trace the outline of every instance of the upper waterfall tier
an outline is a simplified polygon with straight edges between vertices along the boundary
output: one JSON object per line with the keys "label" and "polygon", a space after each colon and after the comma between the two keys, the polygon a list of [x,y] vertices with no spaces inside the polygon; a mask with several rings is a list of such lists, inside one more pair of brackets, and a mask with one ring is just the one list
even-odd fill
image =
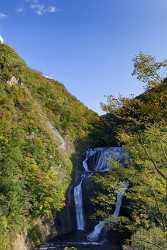
{"label": "upper waterfall tier", "polygon": [[127,161],[129,158],[129,157],[126,150],[122,147],[111,147],[109,148],[99,148],[91,149],[87,151],[87,168],[89,171],[96,172],[104,172],[109,171],[112,167],[112,160],[119,161],[123,166],[127,166]]}

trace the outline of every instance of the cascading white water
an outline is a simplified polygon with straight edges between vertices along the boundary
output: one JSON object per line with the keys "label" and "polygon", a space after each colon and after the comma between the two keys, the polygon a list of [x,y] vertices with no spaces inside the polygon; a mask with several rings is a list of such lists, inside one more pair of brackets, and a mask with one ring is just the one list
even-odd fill
{"label": "cascading white water", "polygon": [[89,172],[89,170],[87,162],[90,156],[91,157],[97,152],[92,149],[89,149],[86,153],[86,157],[84,161],[83,162],[83,167],[85,172]]}
{"label": "cascading white water", "polygon": [[100,152],[100,154],[95,170],[98,172],[106,172],[110,170],[111,166],[111,160],[121,161],[123,159],[128,158],[127,152],[126,152],[124,148],[120,147],[113,147],[109,148],[98,148],[94,150],[97,152],[101,151]]}
{"label": "cascading white water", "polygon": [[[112,222],[111,220],[110,224],[111,223],[117,222],[116,221],[115,219],[117,219],[119,215],[121,206],[122,206],[122,201],[124,194],[128,188],[128,182],[123,182],[122,184],[121,182],[121,187],[120,189],[117,193],[117,198],[115,208],[115,210],[112,216],[114,217]],[[108,221],[103,221],[101,222],[97,225],[95,227],[93,231],[93,232],[90,233],[87,237],[88,240],[91,241],[96,241],[98,240],[101,233],[105,226],[105,224],[109,223],[109,222]]]}
{"label": "cascading white water", "polygon": [[83,202],[82,187],[82,183],[83,181],[86,177],[89,172],[88,164],[87,163],[88,159],[96,153],[97,152],[92,149],[89,149],[86,153],[86,157],[83,162],[82,164],[83,164],[84,173],[83,174],[81,177],[81,181],[80,181],[79,185],[75,186],[74,189],[74,198],[75,208],[76,218],[77,226],[77,230],[84,231],[85,229],[84,213]]}
{"label": "cascading white water", "polygon": [[77,230],[84,231],[85,227],[84,214],[83,202],[82,187],[82,183],[84,179],[85,177],[86,179],[86,175],[89,171],[88,165],[87,162],[89,158],[89,157],[93,156],[96,152],[94,150],[90,149],[86,152],[86,157],[84,161],[83,162],[83,166],[84,172],[82,176],[81,175],[81,180],[79,184],[80,185],[75,186],[74,189],[74,196],[75,210],[76,216]]}
{"label": "cascading white water", "polygon": [[87,236],[87,239],[90,241],[97,241],[99,239],[99,235],[100,235],[105,225],[105,221],[103,221],[101,222],[95,226],[94,230]]}
{"label": "cascading white water", "polygon": [[82,183],[83,179],[81,179],[81,182],[75,187],[74,188],[74,198],[76,213],[77,230],[79,230],[84,231],[85,227],[84,216],[83,209],[83,205],[82,188]]}
{"label": "cascading white water", "polygon": [[[98,173],[109,171],[109,170],[111,166],[111,160],[117,160],[119,161],[127,157],[127,154],[125,154],[125,150],[123,148],[119,147],[114,147],[110,148],[100,148],[90,149],[86,152],[86,156],[83,162],[83,173],[81,177],[80,183],[76,186],[74,188],[74,198],[76,217],[77,230],[85,231],[84,209],[83,204],[82,183],[84,179],[96,172],[100,172]],[[106,223],[105,221],[101,222],[97,225],[92,233],[87,236],[90,241],[95,240],[98,238]],[[117,197],[116,208],[114,212],[113,216],[117,217],[119,214],[120,209],[122,202],[122,198],[125,191],[122,191],[117,193]],[[92,170],[91,171],[89,170],[88,161],[90,158],[94,158],[94,165]]]}
{"label": "cascading white water", "polygon": [[128,182],[123,182],[121,183],[121,187],[120,189],[117,193],[117,197],[116,206],[115,210],[113,214],[114,217],[118,217],[120,212],[120,209],[122,205],[122,201],[124,194],[128,188]]}
{"label": "cascading white water", "polygon": [[[100,148],[90,149],[86,152],[86,156],[83,162],[83,172],[81,176],[73,190],[75,207],[76,220],[77,230],[84,231],[86,227],[86,222],[84,218],[85,216],[84,212],[82,186],[88,183],[86,179],[95,174],[99,173],[100,174],[104,172],[109,171],[111,167],[111,160],[117,160],[121,162],[127,159],[127,154],[124,149],[118,147],[113,148]],[[107,223],[112,223],[109,221],[101,221],[95,228],[93,232],[88,235],[87,239],[82,238],[85,234],[80,232],[75,235],[71,235],[73,240],[69,240],[69,235],[66,240],[63,236],[62,240],[59,239],[54,242],[50,242],[45,244],[40,247],[40,250],[51,249],[61,249],[65,247],[74,246],[78,248],[78,249],[82,248],[86,249],[89,248],[94,249],[96,245],[96,247],[101,249],[105,248],[105,241],[98,241],[100,235],[102,231]],[[122,189],[118,190],[117,196],[116,207],[112,217],[118,218],[116,217],[119,216],[119,212],[122,204],[122,197],[128,186],[123,182]],[[113,218],[113,223],[115,222]],[[89,193],[89,188],[88,191]]]}

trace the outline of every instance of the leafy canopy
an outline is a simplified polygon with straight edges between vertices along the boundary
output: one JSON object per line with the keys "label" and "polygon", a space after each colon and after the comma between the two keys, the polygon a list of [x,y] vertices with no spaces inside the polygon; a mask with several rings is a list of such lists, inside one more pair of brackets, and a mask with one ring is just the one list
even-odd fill
{"label": "leafy canopy", "polygon": [[[153,56],[144,54],[145,53],[140,52],[134,59],[134,70],[132,74],[137,76],[137,79],[147,84],[147,88],[150,88],[156,85],[161,83],[164,78],[166,77],[167,61],[157,62],[155,58]],[[165,71],[162,70],[166,69],[165,70]]]}

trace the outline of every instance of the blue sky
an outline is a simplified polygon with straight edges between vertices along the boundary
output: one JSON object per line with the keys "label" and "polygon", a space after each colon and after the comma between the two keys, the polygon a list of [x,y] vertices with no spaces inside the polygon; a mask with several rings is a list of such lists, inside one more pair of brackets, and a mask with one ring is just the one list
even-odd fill
{"label": "blue sky", "polygon": [[138,95],[142,90],[142,84],[137,82],[131,75],[133,68],[132,58],[140,51],[153,55],[161,60],[167,58],[167,0],[11,0],[0,1],[0,33],[8,44],[15,48],[31,67],[37,69],[47,75],[51,76],[65,84],[69,91],[88,106],[96,111],[100,112],[100,107],[99,103],[105,100],[104,95],[116,95],[120,94],[128,96],[133,93]]}

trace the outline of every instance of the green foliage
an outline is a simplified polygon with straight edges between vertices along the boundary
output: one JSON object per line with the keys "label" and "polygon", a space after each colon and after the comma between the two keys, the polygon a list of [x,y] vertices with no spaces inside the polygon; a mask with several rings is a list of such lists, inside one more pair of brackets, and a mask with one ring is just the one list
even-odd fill
{"label": "green foliage", "polygon": [[[133,235],[131,243],[131,248],[134,250],[141,250],[145,249],[150,250],[158,250],[158,249],[162,250],[167,249],[167,236],[166,232],[162,231],[161,229],[157,227],[154,227],[148,230],[141,229],[139,230]],[[125,246],[124,249],[126,249]]]}
{"label": "green foliage", "polygon": [[[78,141],[78,139],[87,136],[88,131],[98,118],[97,119],[97,115],[86,107],[66,90],[66,89],[62,84],[57,81],[43,77],[41,73],[38,72],[27,67],[23,60],[17,55],[15,51],[6,45],[0,45],[0,81],[5,84],[9,80],[14,76],[23,84],[22,88],[18,88],[18,93],[16,97],[15,104],[18,108],[23,110],[21,111],[28,111],[32,108],[31,103],[32,99],[37,101],[41,107],[53,124],[63,135],[68,137],[71,141]],[[20,101],[20,94],[23,93],[23,89],[29,96],[25,102],[24,98]],[[13,88],[15,88],[18,86],[14,86],[10,88],[9,87],[8,92],[11,92]],[[2,98],[2,99],[0,102],[6,101]]]}
{"label": "green foliage", "polygon": [[30,90],[32,95],[40,104],[43,109],[47,114],[49,119],[53,121],[54,126],[61,132],[61,134],[73,141],[78,141],[79,138],[84,138],[94,123],[98,118],[96,114],[92,111],[91,111],[73,96],[69,93],[63,85],[56,81],[47,79],[43,77],[43,76],[36,72],[31,70],[25,74],[25,84]]}
{"label": "green foliage", "polygon": [[[166,124],[167,120],[167,84],[165,80],[164,82],[159,85],[159,86],[148,91],[137,97],[129,99],[130,98],[115,98],[111,100],[109,95],[108,100],[103,106],[104,110],[108,113],[100,118],[100,119],[96,124],[92,134],[96,143],[97,140],[97,145],[100,145],[100,139],[98,140],[99,136],[101,136],[102,145],[119,145],[123,143],[119,139],[119,135],[121,131],[125,131],[128,134],[135,134],[136,132],[140,132],[147,128],[147,126],[151,126],[157,123],[162,123]],[[115,108],[115,104],[117,107],[117,103],[119,103],[118,108]]]}
{"label": "green foliage", "polygon": [[133,74],[140,80],[147,84],[147,90],[139,96],[134,98],[127,98],[108,96],[105,104],[101,104],[103,109],[106,113],[96,125],[94,130],[96,135],[95,140],[101,146],[97,136],[101,136],[102,145],[124,145],[129,153],[131,159],[128,168],[124,168],[116,162],[112,162],[112,171],[102,176],[97,176],[94,178],[96,189],[91,197],[92,203],[92,207],[96,208],[92,211],[91,219],[112,221],[112,214],[114,210],[116,194],[121,181],[128,180],[129,184],[129,188],[125,195],[119,223],[108,226],[108,230],[112,229],[134,235],[132,242],[134,249],[155,249],[148,246],[147,242],[137,242],[137,235],[143,230],[145,237],[145,241],[149,240],[148,235],[146,233],[147,230],[152,235],[150,239],[153,244],[157,242],[158,234],[162,233],[159,239],[159,248],[164,250],[165,233],[167,230],[166,204],[167,204],[166,195],[167,171],[167,131],[166,127],[167,121],[167,82],[165,78],[167,64],[165,61],[159,63],[152,57],[140,53],[134,60],[134,70]]}
{"label": "green foliage", "polygon": [[119,97],[115,97],[111,95],[108,96],[106,102],[101,104],[103,111],[106,112],[106,115],[102,116],[95,126],[95,130],[97,134],[101,135],[102,141],[107,145],[117,145],[122,142],[117,139],[119,134],[123,129],[127,133],[135,133],[138,131],[142,131],[148,126],[150,126],[156,123],[167,123],[167,117],[166,115],[167,111],[167,90],[166,71],[167,65],[166,61],[160,62],[156,62],[155,58],[151,56],[139,53],[134,60],[134,70],[133,75],[137,75],[137,78],[142,81],[147,83],[147,90],[142,94],[136,97],[129,98],[120,96]]}
{"label": "green foliage", "polygon": [[111,95],[106,97],[108,98],[107,99],[106,103],[101,103],[101,106],[102,110],[108,113],[110,113],[118,110],[122,107],[125,100],[125,98],[124,98],[121,96],[120,96],[117,98]]}
{"label": "green foliage", "polygon": [[156,226],[165,233],[167,229],[166,202],[167,204],[166,195],[167,169],[166,161],[167,163],[167,130],[165,126],[156,126],[149,128],[142,133],[130,136],[125,133],[121,134],[121,139],[126,145],[126,147],[130,155],[131,160],[128,168],[124,168],[117,162],[112,162],[112,171],[105,176],[99,176],[95,178],[95,184],[96,182],[98,192],[96,192],[92,200],[97,209],[93,216],[103,220],[110,220],[115,202],[116,192],[119,188],[120,182],[128,180],[129,184],[129,188],[125,195],[126,201],[122,209],[122,216],[118,225],[117,226],[117,230],[121,230],[135,233],[138,229],[143,228],[143,230],[153,230],[152,228]]}
{"label": "green foliage", "polygon": [[42,238],[41,231],[39,227],[39,225],[34,225],[33,227],[32,225],[28,231],[28,238],[33,242],[35,246],[39,245],[42,241],[43,240]]}
{"label": "green foliage", "polygon": [[10,250],[10,240],[8,236],[8,234],[6,231],[5,233],[3,232],[0,236],[0,250]]}
{"label": "green foliage", "polygon": [[146,227],[148,227],[155,223],[165,231],[167,226],[166,207],[166,192],[167,170],[166,163],[167,141],[167,132],[166,127],[159,127],[155,126],[148,129],[142,134],[138,134],[129,138],[126,137],[125,140],[127,143],[128,149],[132,156],[134,160],[136,166],[135,170],[135,174],[131,176],[132,187],[130,190],[130,195],[128,192],[128,198],[133,200],[131,205],[132,217],[135,221],[136,226],[143,225]]}
{"label": "green foliage", "polygon": [[[65,195],[71,180],[72,163],[66,153],[61,151],[58,143],[53,137],[54,127],[57,128],[66,141],[76,143],[81,138],[86,137],[92,125],[97,118],[96,114],[87,108],[74,97],[70,95],[63,85],[55,81],[43,77],[39,72],[29,69],[22,59],[18,56],[14,50],[5,45],[0,45],[0,231],[0,242],[3,250],[10,248],[9,244],[10,240],[7,236],[14,232],[16,233],[24,230],[29,229],[29,235],[35,243],[39,243],[40,239],[40,233],[37,228],[31,227],[32,221],[45,217],[49,218],[53,216],[61,209],[65,207]],[[6,82],[14,76],[23,84],[14,84],[11,86]]]}
{"label": "green foliage", "polygon": [[8,46],[6,45],[0,45],[0,81],[6,81],[10,79],[14,74],[17,79],[17,77],[21,79],[22,73],[25,70],[26,66],[25,62],[19,57],[15,51]]}
{"label": "green foliage", "polygon": [[138,80],[140,80],[145,83],[147,84],[147,88],[151,88],[161,83],[165,76],[160,73],[162,73],[162,69],[166,69],[167,67],[167,63],[166,61],[160,62],[156,62],[156,59],[153,57],[149,55],[145,55],[144,53],[140,52],[134,59],[134,70],[132,74],[132,75],[136,75]]}

